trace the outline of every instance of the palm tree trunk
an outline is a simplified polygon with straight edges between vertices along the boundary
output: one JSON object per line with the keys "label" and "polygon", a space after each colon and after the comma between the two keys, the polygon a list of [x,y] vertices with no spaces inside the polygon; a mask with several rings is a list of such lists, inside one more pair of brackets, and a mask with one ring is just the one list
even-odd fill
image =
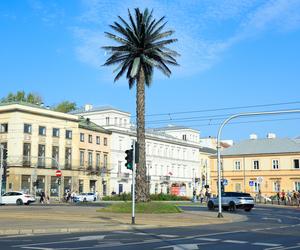
{"label": "palm tree trunk", "polygon": [[137,84],[136,101],[137,126],[137,142],[139,146],[139,162],[136,168],[136,200],[139,202],[145,202],[149,201],[149,193],[148,186],[146,178],[146,163],[145,140],[145,78],[143,69],[141,68],[138,78]]}

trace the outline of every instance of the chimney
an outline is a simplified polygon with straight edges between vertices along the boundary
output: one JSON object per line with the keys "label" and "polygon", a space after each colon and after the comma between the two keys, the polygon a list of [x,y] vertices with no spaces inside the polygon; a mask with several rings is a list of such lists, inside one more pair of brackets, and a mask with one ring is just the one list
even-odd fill
{"label": "chimney", "polygon": [[250,139],[253,140],[257,140],[258,136],[257,135],[253,133],[254,134],[250,134]]}
{"label": "chimney", "polygon": [[86,118],[87,124],[91,123],[90,122],[90,118]]}
{"label": "chimney", "polygon": [[275,139],[276,138],[276,134],[274,133],[268,133],[267,136],[268,139]]}
{"label": "chimney", "polygon": [[94,107],[90,104],[85,104],[84,109],[86,111],[91,111],[93,108]]}

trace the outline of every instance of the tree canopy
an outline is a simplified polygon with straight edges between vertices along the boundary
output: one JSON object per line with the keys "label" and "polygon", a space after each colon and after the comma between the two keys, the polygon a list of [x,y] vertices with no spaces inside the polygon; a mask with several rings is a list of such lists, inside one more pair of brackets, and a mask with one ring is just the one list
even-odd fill
{"label": "tree canopy", "polygon": [[23,91],[17,91],[15,94],[10,92],[7,96],[2,98],[1,101],[2,103],[17,102],[25,102],[33,104],[39,105],[43,103],[42,97],[40,95],[30,92],[27,94]]}
{"label": "tree canopy", "polygon": [[77,109],[77,106],[75,102],[66,101],[62,101],[62,102],[52,108],[55,111],[64,112],[62,113],[67,113],[69,112]]}

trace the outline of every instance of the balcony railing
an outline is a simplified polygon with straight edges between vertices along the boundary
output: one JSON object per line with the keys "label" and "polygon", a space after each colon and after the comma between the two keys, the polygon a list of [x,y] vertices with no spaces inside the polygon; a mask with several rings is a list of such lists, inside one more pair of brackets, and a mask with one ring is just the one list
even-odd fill
{"label": "balcony railing", "polygon": [[160,181],[166,182],[170,181],[170,176],[160,176]]}
{"label": "balcony railing", "polygon": [[118,174],[118,178],[124,179],[128,179],[130,176],[130,174],[129,173],[125,173],[119,172]]}

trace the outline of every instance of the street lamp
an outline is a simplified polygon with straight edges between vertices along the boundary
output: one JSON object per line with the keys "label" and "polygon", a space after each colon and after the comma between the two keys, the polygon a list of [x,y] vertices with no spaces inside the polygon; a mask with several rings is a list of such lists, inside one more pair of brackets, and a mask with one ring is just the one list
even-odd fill
{"label": "street lamp", "polygon": [[241,113],[233,115],[229,117],[225,120],[224,121],[219,128],[218,132],[217,141],[217,157],[218,177],[218,209],[218,218],[222,218],[223,217],[222,212],[222,207],[221,200],[222,202],[221,191],[221,142],[221,136],[222,130],[227,123],[232,120],[239,117],[253,116],[270,115],[285,114],[300,113],[300,112],[299,108],[295,110],[283,110],[275,111],[255,112]]}

